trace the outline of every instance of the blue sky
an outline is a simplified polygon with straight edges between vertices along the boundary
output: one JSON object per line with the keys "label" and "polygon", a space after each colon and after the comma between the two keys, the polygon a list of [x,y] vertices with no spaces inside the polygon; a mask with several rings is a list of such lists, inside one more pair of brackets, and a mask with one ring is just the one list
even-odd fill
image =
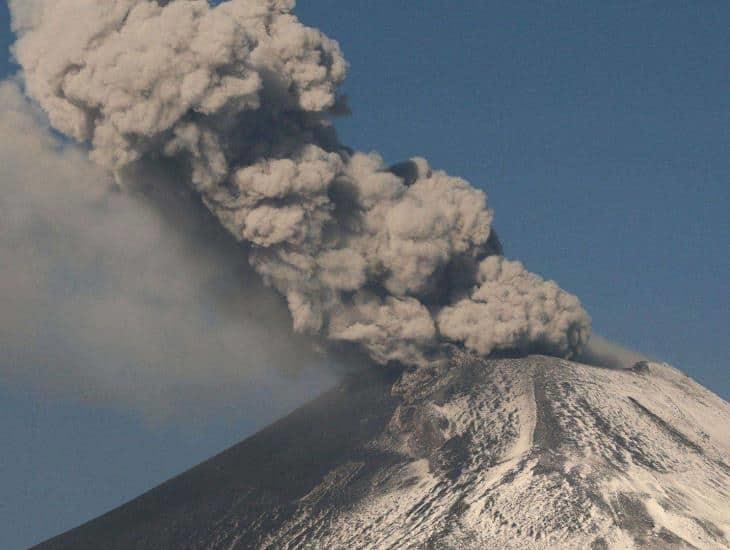
{"label": "blue sky", "polygon": [[[578,295],[593,317],[595,330],[614,340],[673,364],[727,399],[729,395],[730,293],[728,289],[730,236],[730,63],[730,4],[718,2],[500,2],[468,1],[458,3],[437,0],[418,4],[399,1],[339,2],[332,0],[301,0],[296,12],[305,23],[318,27],[340,42],[352,68],[345,87],[354,114],[336,122],[344,142],[359,150],[376,150],[393,162],[415,155],[426,156],[432,165],[467,179],[487,191],[506,254]],[[133,413],[5,385],[0,386],[0,432],[10,444],[0,460],[0,548],[22,547],[82,522],[236,442],[316,393],[318,388],[303,384],[300,396],[284,400],[268,399],[266,394],[218,407],[209,419],[190,425],[169,420],[154,423]],[[0,4],[0,76],[12,72],[6,49],[11,40],[5,3]]]}

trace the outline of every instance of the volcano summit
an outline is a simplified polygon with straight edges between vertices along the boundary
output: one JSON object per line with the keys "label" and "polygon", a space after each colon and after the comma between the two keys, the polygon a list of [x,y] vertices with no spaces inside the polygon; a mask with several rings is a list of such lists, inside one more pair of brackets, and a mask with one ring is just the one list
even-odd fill
{"label": "volcano summit", "polygon": [[401,373],[376,369],[352,379],[234,447],[96,520],[40,545],[38,549],[155,548],[333,548],[337,549],[466,548],[569,548],[616,549],[727,548],[730,543],[730,405],[667,364],[642,362],[627,370],[605,369],[540,355],[517,359],[485,359],[457,351],[436,366]]}
{"label": "volcano summit", "polygon": [[[256,274],[286,303],[293,330],[311,336],[317,347],[365,354],[369,366],[335,389],[231,449],[96,520],[38,546],[47,549],[284,548],[520,548],[727,548],[730,542],[730,406],[668,365],[642,361],[629,368],[599,368],[574,361],[590,353],[591,319],[576,296],[505,257],[493,227],[494,216],[484,191],[415,157],[391,167],[379,154],[355,151],[340,141],[332,121],[349,110],[340,88],[349,68],[338,43],[293,15],[295,0],[231,0],[214,4],[203,0],[9,0],[23,92],[45,113],[51,128],[74,142],[125,191],[147,180],[159,188],[162,170],[178,190],[206,206],[212,227],[223,228]],[[98,247],[114,241],[145,241],[128,221],[116,224],[113,207],[78,228]],[[148,330],[137,331],[155,353],[140,365],[172,364],[186,355],[178,348],[158,362],[159,334],[187,310],[179,306]],[[52,234],[74,215],[62,206],[74,187],[66,184],[40,216]],[[114,287],[109,307],[88,321],[88,311],[101,302],[93,291],[80,317],[92,328],[121,310]],[[161,302],[156,291],[143,293],[141,315],[122,310],[124,325],[151,319],[146,304]],[[23,236],[37,228],[26,225],[24,194],[11,218]],[[207,308],[200,329],[191,333],[190,341],[217,328]],[[118,335],[112,330],[93,365],[103,364]],[[216,362],[208,355],[192,366],[203,371]],[[175,291],[182,296],[198,293],[198,284]],[[240,275],[240,286],[254,288],[248,275]],[[232,295],[225,284],[216,305]],[[94,196],[94,186],[81,186],[80,194]],[[24,350],[30,330],[19,330]],[[90,253],[92,272],[101,261]],[[262,346],[256,340],[241,355]],[[13,113],[9,127],[20,133]],[[236,375],[246,368],[234,360]]]}

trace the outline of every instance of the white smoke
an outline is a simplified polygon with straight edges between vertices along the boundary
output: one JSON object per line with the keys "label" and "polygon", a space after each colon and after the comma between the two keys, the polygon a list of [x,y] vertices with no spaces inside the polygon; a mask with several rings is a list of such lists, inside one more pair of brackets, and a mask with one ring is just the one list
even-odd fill
{"label": "white smoke", "polygon": [[27,93],[45,110],[54,128],[79,142],[91,144],[91,157],[102,166],[120,175],[147,159],[170,158],[189,167],[180,185],[190,182],[212,212],[236,238],[251,245],[251,262],[258,274],[286,298],[296,331],[359,345],[377,361],[419,364],[440,351],[444,342],[459,342],[482,355],[502,350],[541,351],[570,357],[580,350],[590,334],[590,319],[575,297],[501,256],[485,194],[461,179],[433,169],[421,158],[388,170],[379,155],[353,152],[339,143],[329,119],[346,107],[337,92],[348,67],[337,43],[316,30],[303,25],[291,14],[294,0],[231,0],[213,8],[204,0],[10,0],[14,28],[19,37],[13,51],[23,70]]}

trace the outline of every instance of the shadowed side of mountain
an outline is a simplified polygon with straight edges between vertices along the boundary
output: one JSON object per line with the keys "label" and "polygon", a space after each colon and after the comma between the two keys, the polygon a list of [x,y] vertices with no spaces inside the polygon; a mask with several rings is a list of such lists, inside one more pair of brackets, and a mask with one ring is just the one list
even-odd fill
{"label": "shadowed side of mountain", "polygon": [[36,549],[49,550],[66,549],[197,548],[208,545],[226,518],[230,518],[252,538],[237,537],[239,547],[254,547],[261,543],[257,537],[286,519],[293,511],[292,505],[318,485],[329,471],[336,470],[341,464],[357,461],[377,468],[391,460],[387,454],[367,447],[367,443],[384,430],[398,403],[389,390],[399,373],[382,369],[368,369],[251,437],[120,507],[81,526],[38,545]]}

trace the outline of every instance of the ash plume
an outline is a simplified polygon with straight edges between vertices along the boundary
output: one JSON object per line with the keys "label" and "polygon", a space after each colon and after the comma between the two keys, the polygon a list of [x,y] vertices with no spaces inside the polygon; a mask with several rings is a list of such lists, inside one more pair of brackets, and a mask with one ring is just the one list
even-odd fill
{"label": "ash plume", "polygon": [[250,245],[250,262],[265,282],[286,298],[296,331],[362,347],[375,361],[418,365],[438,354],[446,343],[458,343],[482,355],[508,350],[537,351],[569,357],[578,353],[590,335],[590,319],[576,297],[501,256],[485,194],[462,179],[432,168],[420,157],[390,169],[376,153],[354,152],[339,142],[330,119],[348,108],[338,91],[348,67],[338,44],[317,30],[303,25],[292,13],[294,0],[230,0],[213,8],[204,0],[9,0],[17,39],[13,53],[22,67],[26,92],[44,109],[54,129],[89,147],[92,159],[121,178],[139,162],[168,158],[187,169],[179,185],[191,185],[222,225],[239,240]]}
{"label": "ash plume", "polygon": [[14,82],[1,82],[0,93],[0,385],[35,390],[141,413],[147,421],[205,421],[235,403],[246,403],[248,409],[264,414],[299,403],[303,394],[313,395],[334,382],[333,369],[321,369],[323,359],[312,339],[292,334],[286,304],[262,285],[246,262],[245,252],[187,192],[181,192],[173,169],[166,165],[138,166],[134,179],[121,193],[108,173],[89,161],[86,152],[72,144],[62,144],[50,133],[43,115],[33,108]]}
{"label": "ash plume", "polygon": [[640,362],[651,361],[655,361],[655,359],[602,337],[593,331],[589,340],[575,359],[583,363],[591,365],[614,369],[628,369]]}

